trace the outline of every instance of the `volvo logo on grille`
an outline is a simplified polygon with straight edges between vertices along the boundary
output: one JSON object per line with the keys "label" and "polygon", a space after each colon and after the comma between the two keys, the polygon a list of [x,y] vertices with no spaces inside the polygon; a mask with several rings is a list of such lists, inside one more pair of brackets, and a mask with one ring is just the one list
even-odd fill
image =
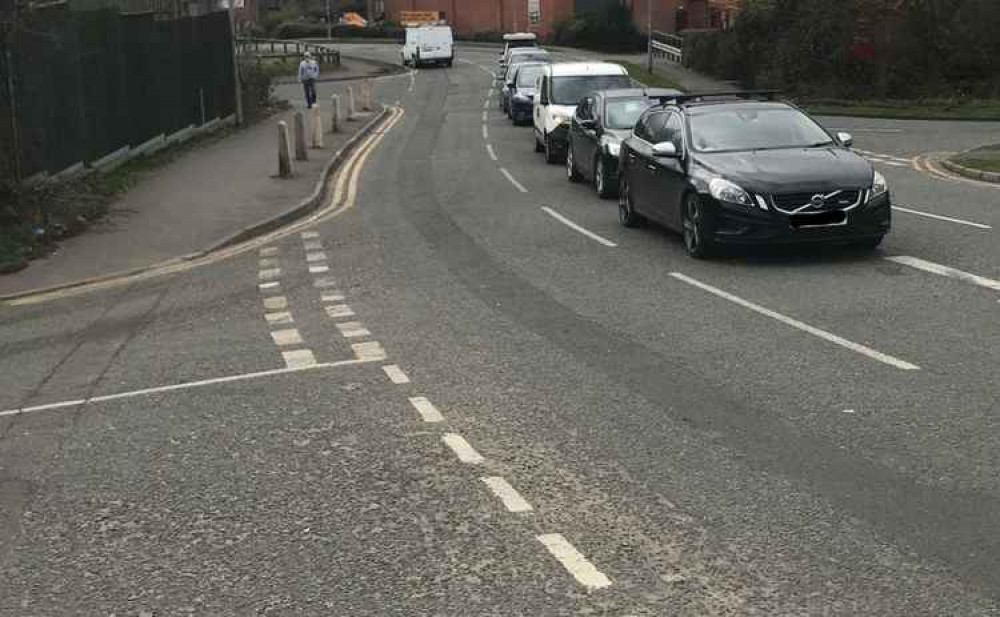
{"label": "volvo logo on grille", "polygon": [[826,197],[821,194],[816,194],[811,197],[810,201],[810,205],[815,209],[821,209],[825,207],[826,203]]}

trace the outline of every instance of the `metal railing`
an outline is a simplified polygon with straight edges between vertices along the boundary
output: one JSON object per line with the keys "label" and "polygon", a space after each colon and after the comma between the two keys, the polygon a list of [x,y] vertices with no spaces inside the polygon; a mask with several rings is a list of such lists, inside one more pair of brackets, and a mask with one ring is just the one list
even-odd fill
{"label": "metal railing", "polygon": [[651,50],[654,56],[665,58],[669,61],[681,64],[683,64],[683,38],[677,35],[654,31],[652,32]]}
{"label": "metal railing", "polygon": [[237,56],[250,56],[265,59],[278,59],[299,58],[307,51],[311,52],[319,64],[339,66],[341,62],[339,50],[324,44],[295,40],[287,40],[244,37],[236,37]]}

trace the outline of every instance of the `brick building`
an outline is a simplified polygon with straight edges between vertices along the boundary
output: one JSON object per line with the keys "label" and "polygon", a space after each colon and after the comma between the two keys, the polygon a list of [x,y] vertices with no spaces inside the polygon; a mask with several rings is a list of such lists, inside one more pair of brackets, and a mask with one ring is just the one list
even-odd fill
{"label": "brick building", "polygon": [[[376,0],[376,14],[381,14],[380,7],[388,20],[399,22],[400,11],[440,11],[458,33],[466,35],[474,33],[493,32],[533,31],[544,37],[551,34],[555,23],[579,13],[598,8],[605,0]],[[637,27],[645,33],[647,27],[647,10],[651,9],[653,30],[676,33],[677,29],[723,27],[729,22],[736,0],[620,0],[632,10]]]}

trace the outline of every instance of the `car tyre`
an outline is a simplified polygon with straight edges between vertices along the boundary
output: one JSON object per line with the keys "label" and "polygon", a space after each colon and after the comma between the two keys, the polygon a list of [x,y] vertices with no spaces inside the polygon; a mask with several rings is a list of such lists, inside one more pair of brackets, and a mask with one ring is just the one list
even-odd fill
{"label": "car tyre", "polygon": [[882,243],[885,235],[880,235],[873,237],[867,238],[854,242],[853,245],[860,250],[865,251],[874,251],[878,249]]}
{"label": "car tyre", "polygon": [[546,135],[544,137],[544,147],[543,149],[545,157],[545,162],[548,164],[559,164],[559,158],[554,149],[550,136]]}
{"label": "car tyre", "polygon": [[594,185],[598,196],[603,199],[614,197],[614,188],[607,179],[607,171],[605,166],[604,157],[600,153],[595,157],[594,168]]}
{"label": "car tyre", "polygon": [[619,194],[619,219],[621,224],[627,228],[636,228],[641,226],[643,222],[643,218],[639,214],[635,212],[632,202],[628,182],[626,179],[622,179]]}
{"label": "car tyre", "polygon": [[705,259],[712,256],[715,248],[707,230],[704,211],[700,198],[696,193],[689,193],[684,197],[682,213],[682,226],[685,249],[688,255],[696,259]]}
{"label": "car tyre", "polygon": [[537,133],[534,135],[535,147],[535,152],[540,153],[545,152],[545,147],[538,138]]}
{"label": "car tyre", "polygon": [[575,183],[580,181],[582,177],[576,167],[572,145],[571,143],[567,145],[566,165],[567,177],[569,181]]}

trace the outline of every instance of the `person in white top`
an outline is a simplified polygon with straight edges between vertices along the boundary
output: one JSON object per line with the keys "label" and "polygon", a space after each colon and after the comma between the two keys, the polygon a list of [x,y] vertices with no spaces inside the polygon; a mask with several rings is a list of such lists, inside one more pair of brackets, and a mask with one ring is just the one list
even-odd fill
{"label": "person in white top", "polygon": [[303,60],[300,62],[298,74],[299,81],[303,86],[306,100],[307,108],[311,108],[316,103],[316,93],[315,84],[320,74],[320,69],[318,64],[310,52],[306,51],[304,55]]}

